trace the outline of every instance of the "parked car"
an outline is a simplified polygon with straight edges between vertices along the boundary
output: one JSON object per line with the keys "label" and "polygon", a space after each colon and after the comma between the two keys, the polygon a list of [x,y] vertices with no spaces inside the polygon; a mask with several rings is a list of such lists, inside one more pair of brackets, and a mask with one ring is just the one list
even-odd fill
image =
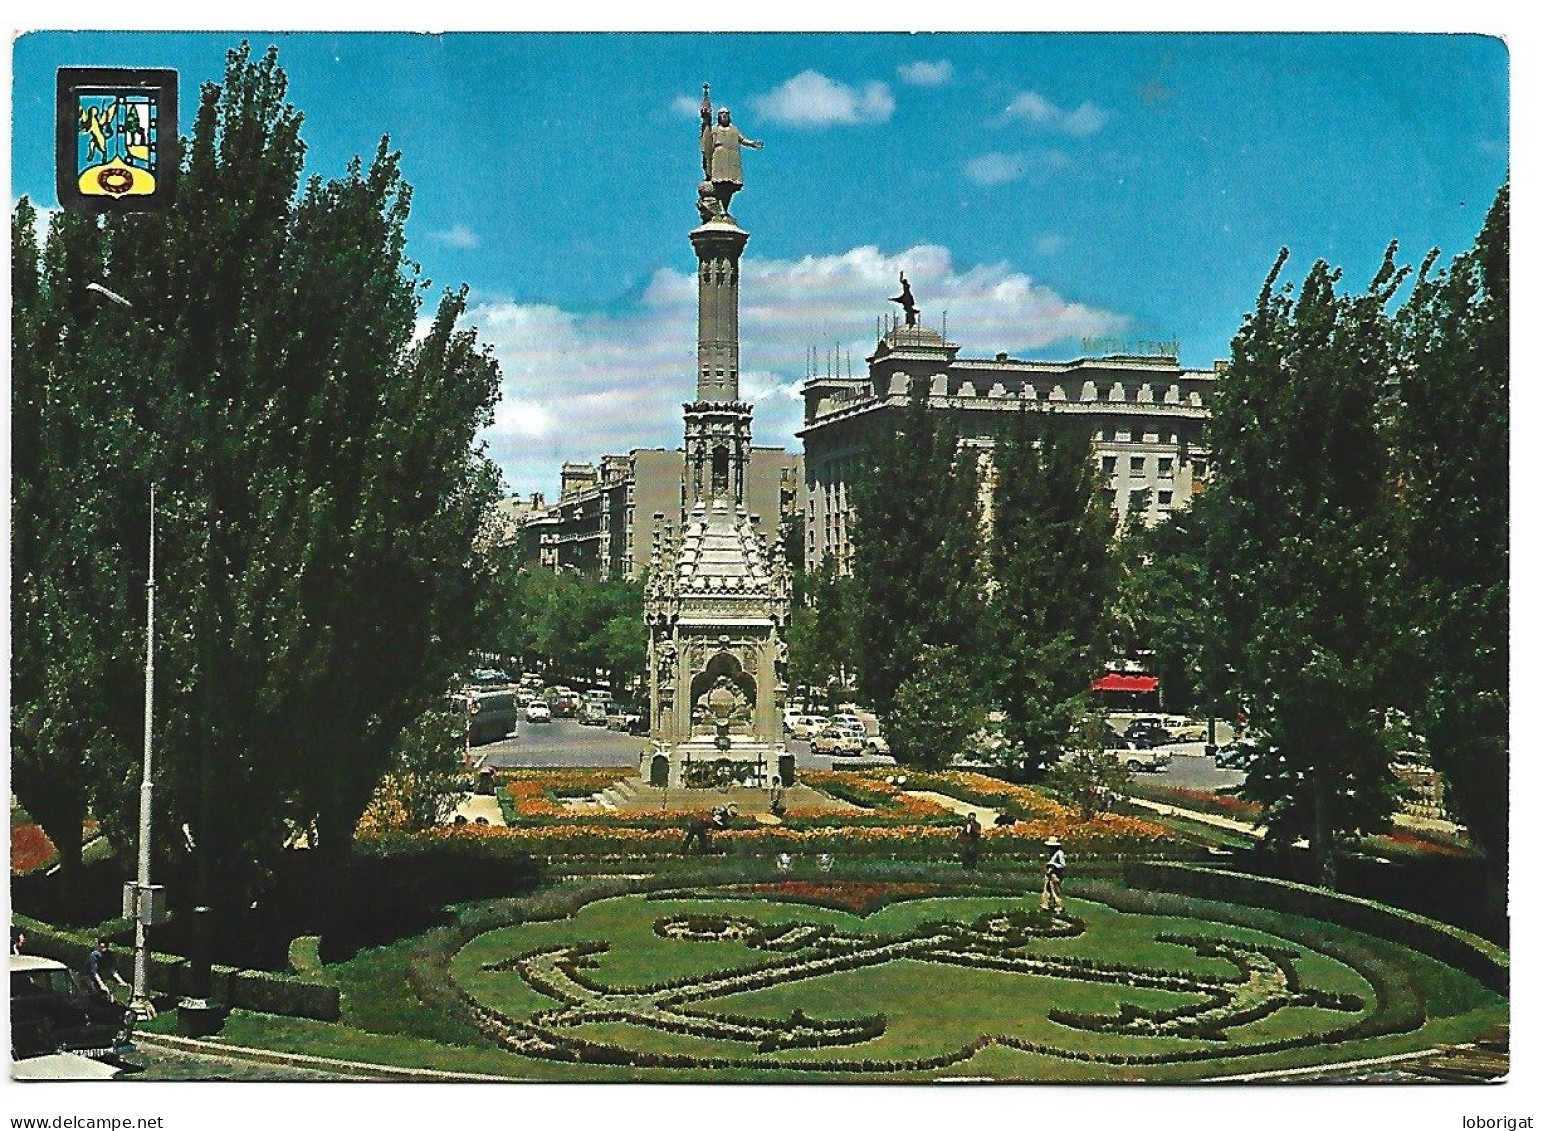
{"label": "parked car", "polygon": [[481,668],[471,672],[468,678],[468,685],[478,687],[499,687],[508,685],[512,682],[511,677],[505,672],[499,669]]}
{"label": "parked car", "polygon": [[23,954],[10,957],[11,1028],[13,1061],[64,1053],[77,1053],[95,1060],[111,1061],[129,1048],[135,1019],[134,1012],[110,999],[87,993],[64,964],[53,959]]}
{"label": "parked car", "polygon": [[812,714],[797,717],[794,721],[791,728],[791,736],[796,739],[810,740],[815,734],[824,729],[830,724],[828,718],[822,715]]}
{"label": "parked car", "polygon": [[850,729],[855,733],[866,736],[867,728],[859,716],[854,713],[839,713],[832,717],[832,725],[839,726]]}
{"label": "parked car", "polygon": [[890,747],[886,739],[879,735],[875,734],[866,736],[863,742],[863,753],[870,755],[879,755],[888,756],[890,752]]}
{"label": "parked car", "polygon": [[1166,753],[1160,753],[1148,749],[1125,751],[1125,763],[1128,769],[1134,772],[1162,772],[1167,770],[1172,757]]}
{"label": "parked car", "polygon": [[1102,749],[1109,751],[1121,751],[1134,748],[1133,742],[1107,723],[1102,723],[1101,739]]}
{"label": "parked car", "polygon": [[550,723],[553,719],[553,711],[549,704],[543,700],[538,699],[531,702],[525,709],[527,721],[531,723]]}
{"label": "parked car", "polygon": [[604,701],[586,700],[582,705],[579,716],[580,725],[591,726],[606,726],[608,713],[614,705]]}
{"label": "parked car", "polygon": [[1138,718],[1131,721],[1127,726],[1124,737],[1137,749],[1151,749],[1155,747],[1169,744],[1175,741],[1174,736],[1163,724],[1161,720],[1153,718]]}
{"label": "parked car", "polygon": [[853,734],[847,729],[834,726],[827,726],[815,734],[810,740],[811,750],[816,754],[839,755],[855,755],[863,752],[863,739]]}

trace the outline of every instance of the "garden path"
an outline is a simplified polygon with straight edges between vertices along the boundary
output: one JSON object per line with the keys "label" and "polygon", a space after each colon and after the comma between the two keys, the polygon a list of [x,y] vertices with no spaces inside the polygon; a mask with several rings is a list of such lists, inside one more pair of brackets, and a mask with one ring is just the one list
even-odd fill
{"label": "garden path", "polygon": [[479,817],[485,818],[488,824],[493,826],[504,827],[506,822],[496,797],[486,795],[468,794],[460,803],[450,818],[452,822],[456,816],[465,816],[468,822],[475,823]]}
{"label": "garden path", "polygon": [[946,794],[930,791],[904,791],[904,795],[924,800],[963,816],[973,813],[982,826],[992,826],[1001,814],[999,810],[960,800]]}

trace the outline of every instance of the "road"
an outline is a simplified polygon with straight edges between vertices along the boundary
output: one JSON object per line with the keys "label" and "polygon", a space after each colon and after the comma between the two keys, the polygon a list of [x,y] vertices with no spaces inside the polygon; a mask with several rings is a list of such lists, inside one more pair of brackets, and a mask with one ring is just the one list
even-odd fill
{"label": "road", "polygon": [[1156,773],[1137,773],[1137,779],[1171,786],[1212,791],[1241,784],[1245,777],[1243,770],[1217,768],[1212,758],[1206,756],[1204,743],[1183,743],[1165,746],[1159,749],[1172,757],[1168,770]]}
{"label": "road", "polygon": [[[636,767],[649,740],[645,737],[632,736],[600,727],[584,726],[572,719],[556,719],[549,723],[530,723],[521,718],[515,739],[472,747],[473,765],[486,763],[500,769],[569,767],[586,768]],[[831,756],[812,754],[806,741],[792,740],[786,743],[799,769],[830,769]]]}
{"label": "road", "polygon": [[[599,727],[584,726],[572,719],[558,719],[548,723],[529,723],[521,719],[517,738],[472,748],[473,764],[489,763],[497,768],[602,768],[638,766],[648,740]],[[1167,771],[1140,774],[1139,779],[1179,787],[1212,790],[1235,785],[1244,781],[1243,771],[1217,768],[1212,759],[1204,754],[1204,743],[1181,743],[1161,748],[1172,757]],[[794,753],[798,769],[829,770],[831,757],[812,754],[806,741],[790,740],[786,745]]]}

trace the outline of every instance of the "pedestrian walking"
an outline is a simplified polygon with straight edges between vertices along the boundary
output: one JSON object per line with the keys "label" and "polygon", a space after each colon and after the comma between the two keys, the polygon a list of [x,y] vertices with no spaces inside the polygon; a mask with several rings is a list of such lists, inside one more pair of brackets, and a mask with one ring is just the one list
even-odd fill
{"label": "pedestrian walking", "polygon": [[785,806],[783,802],[783,787],[780,775],[774,775],[771,780],[769,811],[774,817],[781,817],[785,811]]}
{"label": "pedestrian walking", "polygon": [[15,956],[23,953],[26,945],[26,935],[24,929],[17,925],[13,924],[11,928],[11,955]]}
{"label": "pedestrian walking", "polygon": [[115,958],[108,940],[100,937],[87,959],[88,988],[94,994],[110,1000],[113,996],[113,990],[108,984],[108,978],[121,987],[128,988],[128,984],[118,971]]}
{"label": "pedestrian walking", "polygon": [[1065,909],[1061,894],[1061,886],[1066,868],[1066,859],[1060,840],[1053,836],[1045,840],[1045,848],[1052,850],[1044,869],[1045,878],[1041,902],[1041,910],[1059,913]]}
{"label": "pedestrian walking", "polygon": [[962,868],[974,870],[978,863],[982,828],[975,813],[970,812],[959,835],[961,862]]}

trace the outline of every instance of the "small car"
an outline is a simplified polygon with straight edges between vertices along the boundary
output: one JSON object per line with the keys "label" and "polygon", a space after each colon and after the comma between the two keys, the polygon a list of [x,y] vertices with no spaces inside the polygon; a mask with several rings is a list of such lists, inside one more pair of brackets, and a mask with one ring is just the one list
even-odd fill
{"label": "small car", "polygon": [[796,739],[810,740],[817,733],[829,725],[829,720],[823,715],[814,714],[797,717],[793,722],[791,729],[791,736]]}
{"label": "small car", "polygon": [[527,721],[533,723],[550,723],[553,719],[553,712],[546,702],[539,700],[533,700],[525,709]]}
{"label": "small car", "polygon": [[1138,749],[1124,752],[1125,766],[1133,772],[1161,772],[1166,771],[1171,761],[1171,756],[1166,753],[1160,753],[1149,750]]}
{"label": "small car", "polygon": [[861,753],[863,740],[844,728],[833,726],[827,726],[814,735],[810,740],[811,750],[817,754],[840,755],[853,755]]}
{"label": "small car", "polygon": [[1124,737],[1138,749],[1150,749],[1158,746],[1170,744],[1174,741],[1174,737],[1159,720],[1150,718],[1137,718],[1128,725]]}

